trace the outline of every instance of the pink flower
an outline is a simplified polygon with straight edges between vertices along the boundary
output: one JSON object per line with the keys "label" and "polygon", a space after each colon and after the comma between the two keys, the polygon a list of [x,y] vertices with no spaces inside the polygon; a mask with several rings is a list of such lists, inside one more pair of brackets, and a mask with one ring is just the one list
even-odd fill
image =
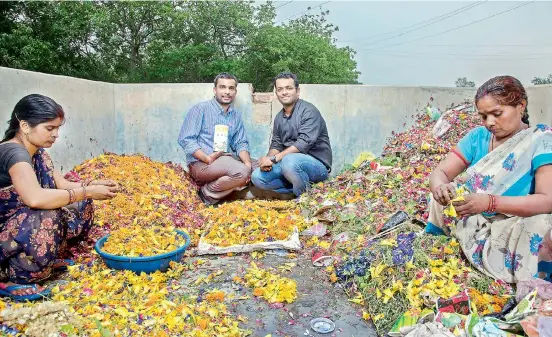
{"label": "pink flower", "polygon": [[41,228],[48,229],[54,229],[54,224],[51,218],[45,218],[41,223]]}

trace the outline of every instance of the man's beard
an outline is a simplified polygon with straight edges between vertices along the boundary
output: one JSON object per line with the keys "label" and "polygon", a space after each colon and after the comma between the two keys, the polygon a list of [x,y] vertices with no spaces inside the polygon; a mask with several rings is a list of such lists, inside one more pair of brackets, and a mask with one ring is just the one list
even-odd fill
{"label": "man's beard", "polygon": [[221,105],[228,105],[233,103],[234,99],[231,99],[230,102],[224,102],[215,95],[215,98],[217,102]]}

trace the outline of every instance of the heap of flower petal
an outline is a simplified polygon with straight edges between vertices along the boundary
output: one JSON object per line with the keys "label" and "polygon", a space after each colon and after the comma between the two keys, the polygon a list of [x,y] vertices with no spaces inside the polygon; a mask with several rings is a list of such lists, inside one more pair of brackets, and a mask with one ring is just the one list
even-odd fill
{"label": "heap of flower petal", "polygon": [[158,255],[171,252],[185,245],[186,241],[183,237],[177,234],[173,226],[167,226],[157,225],[145,227],[137,224],[126,227],[122,227],[112,231],[101,250],[111,254],[121,256],[137,257]]}
{"label": "heap of flower petal", "polygon": [[287,239],[293,234],[296,229],[300,231],[306,228],[305,221],[295,203],[290,201],[269,201],[256,200],[254,201],[249,200],[245,201],[238,201],[221,205],[216,208],[208,208],[202,213],[208,220],[209,231],[204,237],[205,242],[220,247],[226,247],[234,245],[240,245],[274,241]]}
{"label": "heap of flower petal", "polygon": [[247,269],[246,275],[244,277],[247,286],[253,288],[253,295],[260,297],[271,303],[293,303],[297,297],[296,282],[289,278],[283,277],[277,274],[271,269],[264,269],[260,268],[253,262],[251,262],[251,267]]}
{"label": "heap of flower petal", "polygon": [[195,337],[222,336],[243,336],[245,332],[238,327],[239,322],[231,316],[223,302],[197,302],[197,299],[187,299],[182,297],[170,298],[169,293],[170,287],[168,283],[169,279],[179,277],[184,271],[183,265],[172,262],[171,267],[167,273],[156,272],[148,275],[144,273],[138,275],[130,271],[116,271],[107,269],[103,263],[95,262],[92,266],[80,265],[69,267],[70,280],[66,283],[56,286],[52,291],[54,300],[67,302],[84,320],[84,336],[101,337],[99,326],[107,330],[114,336],[172,336],[183,335]]}
{"label": "heap of flower petal", "polygon": [[[96,201],[95,221],[99,226],[108,225],[112,228],[122,227],[132,224],[135,219],[142,219],[143,223],[159,221],[167,222],[177,227],[186,229],[192,236],[192,243],[197,245],[204,222],[200,212],[204,207],[197,195],[197,187],[187,173],[179,166],[168,163],[155,162],[145,156],[137,155],[127,155],[103,154],[82,163],[74,169],[82,179],[108,179],[117,181],[121,187],[121,193],[111,200],[107,201]],[[75,175],[70,173],[69,178]]]}

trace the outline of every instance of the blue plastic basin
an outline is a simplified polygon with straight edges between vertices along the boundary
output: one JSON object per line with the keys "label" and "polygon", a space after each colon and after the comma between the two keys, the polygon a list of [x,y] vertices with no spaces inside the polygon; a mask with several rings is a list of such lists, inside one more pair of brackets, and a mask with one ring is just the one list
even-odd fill
{"label": "blue plastic basin", "polygon": [[179,262],[182,258],[184,253],[190,244],[191,240],[188,234],[180,230],[176,230],[177,233],[185,238],[186,242],[185,244],[174,251],[171,252],[153,256],[139,257],[119,256],[110,254],[103,251],[102,248],[109,236],[107,235],[98,240],[95,245],[96,252],[101,256],[108,267],[112,269],[121,270],[130,270],[139,273],[143,272],[147,273],[151,273],[158,270],[164,272],[169,268],[169,263],[172,261]]}

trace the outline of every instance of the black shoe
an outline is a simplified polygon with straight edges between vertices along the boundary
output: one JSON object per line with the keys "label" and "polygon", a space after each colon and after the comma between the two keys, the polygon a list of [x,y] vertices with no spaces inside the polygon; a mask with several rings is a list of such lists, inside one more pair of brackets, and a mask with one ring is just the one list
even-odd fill
{"label": "black shoe", "polygon": [[198,195],[202,202],[207,206],[211,206],[216,204],[217,203],[210,202],[204,194],[201,188],[198,191]]}

